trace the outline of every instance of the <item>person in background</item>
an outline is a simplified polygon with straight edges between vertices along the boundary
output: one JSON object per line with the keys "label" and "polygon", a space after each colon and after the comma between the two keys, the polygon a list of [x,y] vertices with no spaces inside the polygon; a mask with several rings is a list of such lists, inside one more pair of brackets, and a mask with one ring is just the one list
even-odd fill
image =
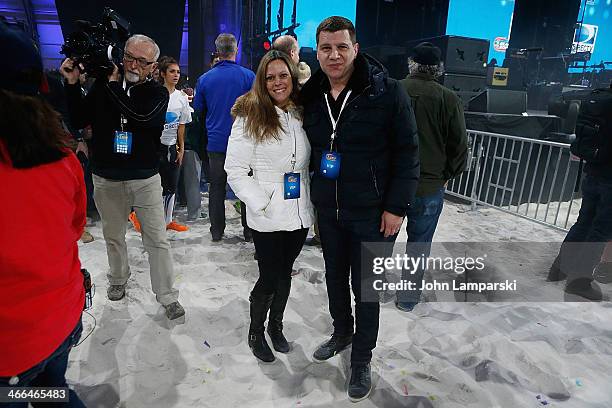
{"label": "person in background", "polygon": [[[572,153],[584,160],[585,164],[581,187],[582,195],[582,202],[577,220],[569,230],[549,271],[547,281],[560,281],[567,280],[564,291],[566,294],[579,296],[592,301],[607,300],[600,287],[594,280],[604,283],[612,282],[610,263],[604,260],[610,260],[612,244],[612,121],[608,118],[612,117],[612,82],[608,89],[603,88],[592,92],[587,100],[583,100],[578,119],[579,126],[576,130],[576,141],[571,145]],[[588,150],[595,151],[596,159],[589,159]],[[595,112],[598,116],[596,123],[591,116]],[[598,96],[594,97],[595,92]]]}
{"label": "person in background", "polygon": [[[187,95],[175,88],[180,79],[180,67],[174,58],[166,56],[159,57],[157,70],[160,74],[160,83],[166,87],[170,95],[164,128],[161,137],[160,166],[159,170],[162,184],[162,196],[167,230],[173,230],[179,232],[188,231],[188,227],[173,220],[173,214],[182,161],[184,153],[185,125],[191,121],[191,114]],[[133,210],[128,218],[138,232],[141,232],[141,226],[136,214]]]}
{"label": "person in background", "polygon": [[163,80],[160,75],[160,73],[159,66],[156,66],[154,70],[152,71],[151,76],[152,80],[163,85]]}
{"label": "person in background", "polygon": [[200,182],[202,170],[202,164],[206,157],[206,153],[202,141],[204,132],[200,117],[190,108],[192,121],[186,125],[185,134],[185,150],[181,172],[182,180],[184,189],[182,193],[185,198],[187,209],[187,221],[195,221],[202,216],[201,211],[201,197]]}
{"label": "person in background", "polygon": [[597,266],[594,274],[596,280],[602,283],[612,283],[612,242],[608,242],[605,248],[600,262]]}
{"label": "person in background", "polygon": [[303,246],[308,230],[314,221],[314,214],[310,198],[309,162],[310,158],[310,145],[302,126],[301,111],[297,103],[298,88],[296,67],[285,53],[273,50],[263,57],[258,68],[253,89],[237,100],[232,110],[235,119],[229,140],[225,165],[229,183],[236,195],[246,203],[247,221],[252,230],[260,274],[257,282],[250,295],[250,321],[248,344],[256,358],[265,362],[273,362],[275,358],[265,339],[264,326],[269,310],[268,331],[275,350],[285,354],[291,349],[283,333],[283,316],[290,292],[292,267]]}
{"label": "person in background", "polygon": [[[237,64],[236,60],[238,48],[236,39],[233,34],[221,33],[214,42],[220,61],[198,79],[193,105],[195,111],[200,115],[205,114],[203,121],[206,127],[207,141],[207,148],[210,172],[207,176],[210,182],[209,199],[209,215],[211,225],[210,229],[213,241],[217,242],[222,239],[225,228],[225,204],[227,177],[224,167],[227,145],[232,126],[231,109],[237,98],[249,91],[253,83],[255,75],[252,71]],[[243,223],[245,240],[250,240],[250,233],[243,216]]]}
{"label": "person in background", "polygon": [[[0,184],[4,190],[21,199],[4,199],[0,205],[0,306],[0,388],[45,387],[67,387],[65,376],[70,351],[79,341],[82,330],[81,315],[84,307],[85,293],[77,242],[81,236],[86,222],[86,197],[83,171],[77,158],[68,147],[67,134],[62,127],[59,114],[39,96],[39,90],[46,87],[41,57],[32,40],[22,33],[0,22],[0,54],[10,56],[10,63],[5,66],[0,81]],[[85,407],[76,393],[69,388],[67,407]],[[28,403],[8,403],[1,405],[7,408],[26,408]]]}
{"label": "person in background", "polygon": [[311,75],[311,69],[306,63],[300,60],[299,53],[300,49],[299,44],[296,38],[290,35],[282,35],[275,39],[272,45],[273,49],[283,52],[290,56],[291,59],[296,66],[298,75],[298,83],[300,87],[304,85],[307,82]]}
{"label": "person in background", "polygon": [[[407,212],[407,240],[406,253],[414,257],[430,255],[431,243],[443,208],[445,187],[446,183],[463,172],[466,166],[468,145],[462,102],[454,92],[439,84],[436,80],[442,73],[441,50],[431,43],[425,42],[415,47],[409,61],[409,75],[400,82],[411,99],[415,115],[419,140],[420,174],[416,195]],[[420,300],[421,290],[396,292],[396,307],[402,311],[411,311]],[[413,273],[403,270],[401,279],[414,282],[419,289],[425,272],[422,268]]]}

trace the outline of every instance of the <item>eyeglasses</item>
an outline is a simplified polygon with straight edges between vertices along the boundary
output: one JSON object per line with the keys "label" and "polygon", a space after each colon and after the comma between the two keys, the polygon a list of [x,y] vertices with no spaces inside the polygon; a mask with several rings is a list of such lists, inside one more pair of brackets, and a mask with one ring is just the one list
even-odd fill
{"label": "eyeglasses", "polygon": [[143,58],[137,58],[133,56],[127,52],[124,52],[124,61],[127,63],[131,63],[135,61],[136,61],[141,68],[145,68],[150,65],[154,63],[155,63],[155,61],[151,61],[151,62],[147,61]]}

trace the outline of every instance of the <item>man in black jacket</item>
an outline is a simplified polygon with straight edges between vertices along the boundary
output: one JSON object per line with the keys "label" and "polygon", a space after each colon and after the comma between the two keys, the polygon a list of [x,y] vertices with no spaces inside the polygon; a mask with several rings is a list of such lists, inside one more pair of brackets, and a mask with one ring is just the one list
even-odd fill
{"label": "man in black jacket", "polygon": [[[578,218],[569,231],[549,272],[547,281],[558,281],[568,279],[564,291],[569,295],[576,295],[594,301],[607,300],[602,293],[601,289],[594,279],[606,284],[612,280],[604,266],[598,266],[606,247],[612,242],[612,124],[609,119],[612,115],[612,89],[597,89],[592,92],[582,101],[576,131],[577,139],[572,146],[572,152],[586,161],[582,183],[582,202]],[[585,151],[594,150],[597,157],[590,157]],[[577,301],[573,296],[566,296],[567,301]]]}
{"label": "man in black jacket", "polygon": [[[345,18],[334,16],[324,20],[317,29],[317,57],[322,68],[303,86],[304,126],[312,147],[312,163],[315,171],[311,187],[311,197],[318,213],[319,228],[324,256],[330,313],[333,320],[334,331],[330,339],[316,350],[313,357],[318,361],[327,360],[352,343],[351,375],[348,393],[351,401],[360,401],[369,395],[371,388],[370,362],[377,339],[380,307],[372,283],[373,275],[370,251],[362,251],[362,243],[375,242],[394,242],[408,207],[415,194],[419,175],[418,141],[415,122],[409,99],[397,81],[390,79],[380,63],[358,52],[353,23]],[[351,307],[350,290],[351,285],[355,299],[356,331],[353,337],[354,325]]]}
{"label": "man in black jacket", "polygon": [[159,48],[153,40],[143,35],[134,35],[126,42],[124,57],[124,74],[122,79],[117,68],[106,78],[98,78],[85,98],[82,94],[78,82],[79,70],[70,59],[65,60],[60,70],[66,79],[66,91],[69,110],[74,125],[78,128],[92,127],[92,149],[90,156],[94,185],[94,199],[101,217],[110,270],[107,294],[110,300],[121,300],[125,295],[125,287],[130,274],[125,238],[127,218],[133,207],[142,226],[142,237],[144,246],[149,255],[151,282],[157,301],[163,305],[168,319],[175,319],[184,315],[184,310],[178,301],[178,291],[173,288],[174,278],[169,244],[166,233],[160,177],[158,173],[160,141],[169,98],[168,90],[149,78],[159,56]]}

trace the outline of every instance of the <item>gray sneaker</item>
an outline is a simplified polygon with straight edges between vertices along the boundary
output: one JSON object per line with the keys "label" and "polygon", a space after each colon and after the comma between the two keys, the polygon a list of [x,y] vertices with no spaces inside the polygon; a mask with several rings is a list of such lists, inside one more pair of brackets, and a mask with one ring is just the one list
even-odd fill
{"label": "gray sneaker", "polygon": [[370,364],[365,364],[355,365],[351,367],[351,375],[348,390],[348,395],[351,402],[358,402],[368,398],[372,389]]}
{"label": "gray sneaker", "polygon": [[167,305],[163,305],[166,311],[166,315],[169,320],[173,320],[183,316],[185,315],[185,311],[178,301],[174,302]]}
{"label": "gray sneaker", "polygon": [[110,285],[107,290],[107,295],[109,300],[113,301],[117,301],[122,299],[125,295],[125,286],[127,285]]}

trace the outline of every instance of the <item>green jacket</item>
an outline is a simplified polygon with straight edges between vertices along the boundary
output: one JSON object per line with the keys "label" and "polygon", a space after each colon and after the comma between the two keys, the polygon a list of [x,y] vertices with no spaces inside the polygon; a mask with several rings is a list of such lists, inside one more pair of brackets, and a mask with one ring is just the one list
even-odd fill
{"label": "green jacket", "polygon": [[462,103],[455,93],[436,82],[432,76],[418,73],[410,75],[400,82],[411,98],[418,130],[420,159],[420,177],[417,190],[417,196],[424,196],[431,195],[444,186],[447,181],[457,176],[465,169],[468,149],[465,122]]}

